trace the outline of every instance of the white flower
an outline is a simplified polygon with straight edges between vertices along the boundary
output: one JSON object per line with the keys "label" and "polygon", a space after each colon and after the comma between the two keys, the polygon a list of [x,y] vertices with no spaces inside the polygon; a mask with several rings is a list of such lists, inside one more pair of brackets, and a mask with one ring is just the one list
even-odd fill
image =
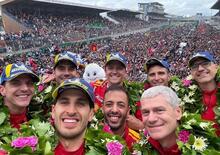
{"label": "white flower", "polygon": [[132,155],[142,155],[141,151],[135,150],[132,152]]}
{"label": "white flower", "polygon": [[51,85],[49,86],[45,89],[45,93],[48,93],[52,91],[52,86]]}
{"label": "white flower", "polygon": [[193,104],[195,101],[195,99],[194,98],[190,98],[190,96],[186,95],[185,95],[183,99],[184,102]]}
{"label": "white flower", "polygon": [[179,91],[180,88],[179,88],[177,83],[176,82],[172,82],[171,86],[175,91]]}
{"label": "white flower", "polygon": [[190,97],[192,97],[195,93],[191,91],[190,91],[188,95]]}
{"label": "white flower", "polygon": [[193,79],[192,75],[190,75],[186,77],[186,80],[192,80]]}
{"label": "white flower", "polygon": [[185,105],[185,102],[181,100],[180,103],[180,105],[181,107]]}
{"label": "white flower", "polygon": [[205,122],[202,122],[198,125],[204,130],[206,127],[207,129],[210,124]]}
{"label": "white flower", "polygon": [[92,119],[94,122],[97,122],[98,120],[95,115],[94,115]]}
{"label": "white flower", "polygon": [[195,140],[193,146],[192,146],[195,150],[200,151],[204,151],[207,147],[208,146],[205,141],[208,139],[201,137],[195,137]]}
{"label": "white flower", "polygon": [[191,103],[190,100],[189,96],[185,95],[184,96],[183,101],[189,103]]}
{"label": "white flower", "polygon": [[194,84],[194,85],[189,86],[190,91],[191,90],[195,90],[194,91],[198,88],[198,86]]}
{"label": "white flower", "polygon": [[190,124],[195,124],[197,122],[194,118],[192,119],[187,122],[187,124],[192,125]]}

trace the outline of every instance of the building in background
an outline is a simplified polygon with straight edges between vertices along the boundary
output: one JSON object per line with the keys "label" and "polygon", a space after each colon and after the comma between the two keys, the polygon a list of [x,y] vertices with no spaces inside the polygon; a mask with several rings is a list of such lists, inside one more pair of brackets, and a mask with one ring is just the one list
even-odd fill
{"label": "building in background", "polygon": [[147,21],[156,20],[167,20],[167,18],[165,16],[166,13],[163,11],[165,10],[163,5],[160,3],[156,2],[153,2],[149,3],[138,3],[138,11],[142,12],[144,13],[140,15],[140,18]]}

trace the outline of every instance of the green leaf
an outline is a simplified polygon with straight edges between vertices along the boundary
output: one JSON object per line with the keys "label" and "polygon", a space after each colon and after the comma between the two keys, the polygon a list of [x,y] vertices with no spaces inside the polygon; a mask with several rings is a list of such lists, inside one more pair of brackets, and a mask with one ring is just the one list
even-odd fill
{"label": "green leaf", "polygon": [[51,145],[47,140],[44,150],[44,155],[47,155],[51,153]]}
{"label": "green leaf", "polygon": [[5,113],[4,112],[0,112],[0,125],[3,124],[7,117]]}

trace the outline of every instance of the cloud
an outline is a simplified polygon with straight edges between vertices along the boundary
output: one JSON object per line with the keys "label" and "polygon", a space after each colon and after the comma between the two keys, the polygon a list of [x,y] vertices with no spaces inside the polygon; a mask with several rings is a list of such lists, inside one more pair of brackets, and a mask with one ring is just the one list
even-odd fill
{"label": "cloud", "polygon": [[[165,11],[167,13],[178,15],[194,15],[197,13],[203,13],[203,15],[210,15],[216,14],[214,13],[218,11],[212,10],[210,9],[212,5],[214,5],[215,4],[217,0],[158,0],[158,2],[164,5]],[[110,0],[74,0],[74,3],[80,3],[89,5],[93,5],[110,8],[114,9],[119,8],[124,8],[133,10],[137,10],[138,8],[138,3],[143,2],[141,3],[155,2],[155,0]],[[67,1],[73,2],[73,0],[64,0]]]}

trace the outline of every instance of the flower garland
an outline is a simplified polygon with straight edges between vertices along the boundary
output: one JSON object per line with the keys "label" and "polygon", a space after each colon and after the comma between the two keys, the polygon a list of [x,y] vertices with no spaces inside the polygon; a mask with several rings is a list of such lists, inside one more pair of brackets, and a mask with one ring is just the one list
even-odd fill
{"label": "flower garland", "polygon": [[56,141],[57,141],[52,135],[54,135],[54,131],[52,126],[48,123],[42,122],[38,119],[33,119],[26,123],[22,124],[19,130],[11,127],[9,119],[9,115],[10,115],[7,107],[5,107],[2,100],[2,96],[1,95],[0,102],[0,150],[2,149],[14,155],[19,155],[23,153],[28,153],[32,154],[33,152],[37,154],[43,154],[48,155],[52,154],[53,147],[56,145]]}
{"label": "flower garland", "polygon": [[128,93],[129,97],[129,103],[131,111],[131,114],[135,114],[135,113],[137,109],[137,107],[136,102],[140,101],[141,94],[143,93],[144,89],[144,85],[143,83],[135,82],[124,81],[124,85]]}
{"label": "flower garland", "polygon": [[86,154],[89,155],[105,154],[112,155],[130,155],[130,152],[129,152],[125,142],[122,138],[116,135],[113,135],[109,133],[103,131],[99,129],[88,128],[86,134],[85,138],[85,142]]}
{"label": "flower garland", "polygon": [[28,112],[32,119],[33,118],[40,118],[42,120],[47,121],[50,117],[51,105],[53,101],[52,94],[53,90],[57,87],[54,86],[56,85],[51,83],[51,85],[50,85],[45,88],[43,88],[44,86],[38,83],[38,84],[35,85],[35,95],[34,95],[28,108]]}
{"label": "flower garland", "polygon": [[220,138],[217,137],[215,133],[215,128],[212,127],[214,123],[210,121],[206,121],[201,118],[201,115],[197,114],[192,114],[185,112],[182,117],[181,119],[181,123],[177,130],[178,139],[177,142],[178,146],[181,151],[183,155],[194,154],[210,155],[211,154],[220,154]]}
{"label": "flower garland", "polygon": [[[192,114],[185,112],[182,117],[181,120],[180,124],[177,129],[176,132],[178,138],[177,139],[177,143],[178,147],[182,154],[183,155],[192,155],[190,154],[201,155],[220,154],[220,140],[215,134],[215,129],[212,127],[214,122],[202,120],[201,115],[197,114]],[[134,154],[159,154],[151,145],[148,141],[149,135],[148,135],[142,131],[140,135],[141,135],[141,139],[138,143],[134,145],[134,150],[135,148]]]}
{"label": "flower garland", "polygon": [[158,154],[156,150],[155,151],[149,142],[148,143],[149,136],[146,130],[144,129],[140,131],[139,130],[140,136],[140,140],[136,143],[133,145],[134,150],[132,154],[137,155],[142,154],[147,155],[156,154],[154,155]]}
{"label": "flower garland", "polygon": [[0,151],[1,149],[1,144],[8,143],[6,142],[10,141],[13,134],[18,132],[19,131],[15,128],[12,128],[10,124],[9,116],[9,112],[7,107],[4,106],[3,102],[3,98],[4,97],[0,96]]}
{"label": "flower garland", "polygon": [[[183,108],[184,111],[187,111],[191,113],[195,113],[202,114],[202,111],[203,113],[205,107],[204,106],[202,99],[202,95],[201,91],[195,81],[192,80],[192,76],[191,75],[186,78],[187,79],[181,80],[175,76],[171,78],[171,82],[170,86],[174,89],[178,96],[181,100],[181,104]],[[220,87],[218,84],[216,97],[217,99],[217,104],[214,110],[216,116],[215,118],[217,123],[220,124]],[[216,80],[217,84],[220,83],[220,66],[216,74]]]}
{"label": "flower garland", "polygon": [[49,122],[42,122],[38,119],[33,119],[28,122],[24,124],[22,124],[19,130],[20,131],[15,132],[9,137],[7,142],[2,144],[1,146],[5,151],[10,152],[10,154],[16,155],[25,154],[33,154],[52,155],[53,151],[58,141],[54,135],[55,131]]}

